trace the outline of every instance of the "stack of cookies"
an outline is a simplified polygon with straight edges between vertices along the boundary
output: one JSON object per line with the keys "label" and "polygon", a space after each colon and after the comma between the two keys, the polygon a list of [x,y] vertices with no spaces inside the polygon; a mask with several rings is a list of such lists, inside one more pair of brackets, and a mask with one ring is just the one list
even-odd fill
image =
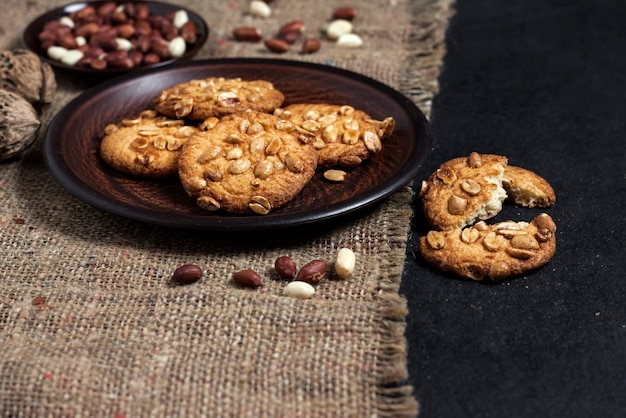
{"label": "stack of cookies", "polygon": [[505,156],[472,152],[469,156],[452,159],[443,164],[423,182],[419,195],[421,199],[425,216],[433,229],[420,239],[420,252],[426,261],[439,269],[478,281],[484,280],[499,281],[544,266],[553,256],[556,249],[556,225],[548,214],[542,213],[529,222],[504,221],[490,225],[485,222],[499,213],[505,201],[510,201],[517,205],[528,208],[553,206],[557,200],[554,191],[547,181],[532,171],[520,167],[509,165]]}
{"label": "stack of cookies", "polygon": [[377,120],[348,104],[293,104],[283,107],[284,95],[269,81],[213,77],[185,82],[164,90],[154,100],[154,106],[105,128],[100,147],[100,154],[105,162],[115,169],[132,176],[155,179],[178,177],[185,191],[202,209],[237,214],[265,214],[284,205],[298,195],[319,169],[354,168],[382,149],[382,140],[393,132],[396,123],[392,117]]}

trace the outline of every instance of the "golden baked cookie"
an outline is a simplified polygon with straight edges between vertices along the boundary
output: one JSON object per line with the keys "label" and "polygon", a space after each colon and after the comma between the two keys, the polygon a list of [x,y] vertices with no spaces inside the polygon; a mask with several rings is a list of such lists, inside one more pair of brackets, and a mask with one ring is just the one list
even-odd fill
{"label": "golden baked cookie", "polygon": [[467,157],[461,157],[450,160],[443,164],[423,182],[420,192],[424,213],[431,226],[437,230],[445,230],[464,227],[480,220],[489,219],[501,211],[503,202],[507,196],[506,192],[502,186],[503,175],[508,161],[506,157],[492,154],[480,154],[473,152]]}
{"label": "golden baked cookie", "polygon": [[104,134],[100,144],[100,155],[107,164],[117,170],[130,175],[148,178],[163,178],[176,176],[178,169],[178,158],[182,150],[183,145],[188,141],[190,136],[198,130],[194,127],[185,125],[183,121],[178,119],[171,119],[158,114],[153,110],[145,110],[134,118],[125,118],[118,124],[110,124],[105,127]]}
{"label": "golden baked cookie", "polygon": [[205,79],[194,79],[163,90],[159,96],[154,99],[154,106],[157,111],[172,118],[184,118],[194,120],[202,120],[212,117],[219,117],[247,110],[254,110],[271,113],[283,104],[284,96],[271,82],[264,80],[244,80],[237,78],[210,77]]}
{"label": "golden baked cookie", "polygon": [[556,202],[556,196],[554,191],[550,184],[542,177],[532,171],[516,166],[507,165],[505,168],[502,182],[503,186],[507,193],[509,199],[514,203],[520,206],[531,208],[536,207],[540,207],[544,208],[553,206]]}
{"label": "golden baked cookie", "polygon": [[220,119],[210,118],[201,125],[200,132],[194,136],[184,148],[179,160],[179,174],[183,187],[190,196],[196,199],[197,204],[202,208],[209,211],[221,211],[238,214],[266,214],[290,201],[298,194],[314,175],[317,165],[317,155],[311,143],[303,143],[293,128],[286,127],[278,117],[268,113],[249,111],[226,116]]}
{"label": "golden baked cookie", "polygon": [[430,231],[427,235],[420,238],[420,251],[425,260],[434,267],[471,279],[479,281],[486,279],[497,281],[522,274],[545,265],[553,256],[556,250],[555,223],[548,214],[542,213],[529,223],[509,221],[488,225],[483,221],[462,229],[455,229],[443,231]]}
{"label": "golden baked cookie", "polygon": [[395,120],[390,116],[381,121],[375,120],[366,113],[349,105],[315,104],[293,104],[276,110],[274,114],[296,125],[296,129],[303,135],[312,137],[313,143],[318,153],[318,167],[323,168],[337,167],[350,168],[357,166],[382,149],[382,138],[391,135],[395,127]]}

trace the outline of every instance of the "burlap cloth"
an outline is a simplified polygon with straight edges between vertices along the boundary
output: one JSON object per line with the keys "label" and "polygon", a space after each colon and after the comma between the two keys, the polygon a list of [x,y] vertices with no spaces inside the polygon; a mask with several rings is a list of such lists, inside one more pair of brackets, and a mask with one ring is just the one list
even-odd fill
{"label": "burlap cloth", "polygon": [[[414,417],[419,411],[413,388],[406,382],[405,299],[398,293],[410,224],[412,191],[408,186],[369,212],[347,222],[303,231],[229,236],[151,226],[100,211],[73,197],[54,180],[44,163],[39,143],[19,159],[0,164],[0,415],[4,417],[137,417],[152,416],[269,417]],[[444,51],[444,34],[454,0],[380,0],[364,2],[320,0],[308,3],[279,0],[272,2],[273,15],[264,21],[247,16],[248,1],[215,1],[192,0],[181,2],[205,17],[211,29],[210,39],[197,57],[273,57],[258,44],[235,43],[229,37],[236,25],[253,23],[269,34],[291,19],[305,19],[311,32],[321,28],[337,5],[353,5],[359,10],[354,30],[364,39],[364,46],[355,50],[337,49],[326,43],[317,54],[304,56],[294,52],[279,57],[325,63],[364,74],[392,86],[414,100],[428,117]],[[231,285],[231,273],[247,267],[269,276],[275,258],[288,253],[301,265],[314,258],[333,259],[338,247],[351,246],[358,258],[354,276],[348,281],[327,280],[319,285],[314,299],[303,301],[280,296],[285,282],[267,279],[264,287],[250,292]],[[4,3],[0,23],[0,48],[20,48],[19,35],[28,21],[64,1],[10,0]],[[61,73],[55,102],[41,118],[46,125],[60,108],[89,86]],[[205,271],[202,281],[188,286],[172,286],[169,279],[175,268],[186,263],[199,264]]]}

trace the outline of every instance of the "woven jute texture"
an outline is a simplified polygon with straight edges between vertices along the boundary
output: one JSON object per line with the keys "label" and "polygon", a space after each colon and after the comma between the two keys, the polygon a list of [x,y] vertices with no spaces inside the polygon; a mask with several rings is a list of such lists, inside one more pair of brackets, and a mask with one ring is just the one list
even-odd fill
{"label": "woven jute texture", "polygon": [[[103,212],[73,197],[55,181],[45,166],[41,145],[45,128],[58,110],[88,87],[87,82],[57,73],[58,88],[54,103],[42,114],[43,130],[37,143],[19,158],[0,164],[0,417],[407,417],[419,414],[413,388],[407,384],[405,328],[406,302],[398,292],[410,225],[412,190],[407,186],[374,208],[352,219],[304,230],[231,235],[151,226]],[[270,34],[287,21],[304,18],[311,33],[319,32],[336,6],[354,5],[359,12],[353,26],[364,41],[362,48],[345,50],[326,42],[318,53],[307,56],[292,51],[279,58],[325,63],[364,74],[391,86],[410,97],[428,116],[444,52],[444,34],[453,8],[452,0],[376,0],[365,2],[319,0],[305,3],[282,0],[271,2],[273,15],[265,20],[247,15],[248,1],[191,1],[177,2],[203,15],[211,29],[210,39],[197,57],[272,57],[261,44],[237,43],[229,37],[234,26],[253,24]],[[282,296],[283,282],[272,277],[274,259],[288,253],[300,266],[312,259],[333,260],[338,247],[352,247],[358,258],[354,276],[346,281],[328,279],[319,284],[314,298],[302,301]],[[19,35],[29,20],[65,2],[38,0],[4,2],[0,23],[0,47],[5,50],[20,47]],[[194,263],[204,268],[202,281],[186,286],[172,286],[170,278],[177,266]],[[231,284],[232,272],[246,268],[254,269],[266,278],[263,288],[248,291]]]}

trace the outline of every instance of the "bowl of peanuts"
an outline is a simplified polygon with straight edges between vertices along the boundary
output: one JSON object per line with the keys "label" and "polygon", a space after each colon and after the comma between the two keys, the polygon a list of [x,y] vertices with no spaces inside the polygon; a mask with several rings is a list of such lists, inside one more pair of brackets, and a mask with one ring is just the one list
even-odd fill
{"label": "bowl of peanuts", "polygon": [[111,76],[137,70],[164,66],[190,59],[197,54],[208,39],[209,29],[204,19],[195,12],[177,5],[153,1],[120,2],[108,1],[87,1],[69,4],[46,12],[31,22],[22,33],[22,43],[24,47],[36,53],[41,59],[57,69],[88,75]]}

